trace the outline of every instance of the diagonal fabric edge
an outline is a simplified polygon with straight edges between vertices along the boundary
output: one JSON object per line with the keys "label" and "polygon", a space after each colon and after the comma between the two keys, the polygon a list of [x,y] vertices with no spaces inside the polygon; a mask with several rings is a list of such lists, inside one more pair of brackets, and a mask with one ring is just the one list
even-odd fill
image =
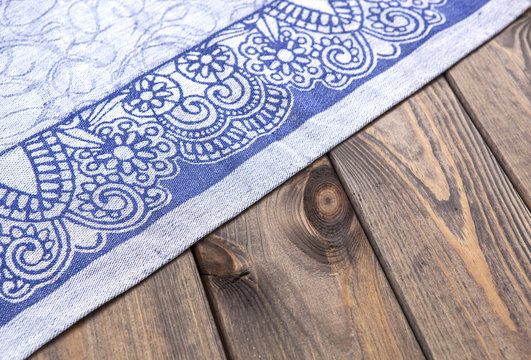
{"label": "diagonal fabric edge", "polygon": [[[435,35],[413,52],[391,68],[368,81],[335,105],[313,117],[282,140],[271,144],[238,167],[228,176],[201,194],[189,200],[165,215],[139,235],[135,236],[94,261],[86,268],[72,277],[49,296],[21,313],[0,330],[0,337],[7,340],[7,351],[24,357],[45,341],[100,304],[127,289],[176,256],[198,239],[225,221],[231,218],[319,156],[449,67],[463,56],[509,23],[529,6],[530,2],[523,2],[507,11],[503,1],[492,1],[461,22]],[[86,283],[93,281],[95,286],[106,272],[116,273],[109,265],[121,255],[124,278],[119,279],[111,277],[105,288],[96,296],[86,298],[76,284],[81,279]],[[48,325],[46,334],[28,334],[35,329],[24,329],[19,325],[44,315],[40,322]],[[430,63],[430,68],[405,82],[399,80],[420,63]],[[37,345],[31,350],[17,349],[20,336],[30,336]],[[51,321],[47,316],[72,307],[75,303],[77,308]],[[439,62],[430,62],[432,53],[443,50],[447,56]],[[173,223],[176,218],[184,225],[176,233]],[[391,80],[400,85],[391,89],[384,84]],[[146,264],[141,268],[132,266],[142,260]],[[166,243],[153,241],[167,235]],[[460,42],[464,33],[468,34],[467,43]],[[446,47],[449,42],[456,44],[450,52]],[[319,136],[324,130],[331,137],[325,138]],[[235,187],[235,183],[249,185]],[[84,308],[79,309],[80,302]]]}

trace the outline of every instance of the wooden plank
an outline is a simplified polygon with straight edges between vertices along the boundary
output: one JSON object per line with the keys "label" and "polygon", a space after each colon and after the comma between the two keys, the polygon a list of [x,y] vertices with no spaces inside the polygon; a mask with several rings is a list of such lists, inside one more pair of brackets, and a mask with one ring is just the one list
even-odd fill
{"label": "wooden plank", "polygon": [[358,215],[371,241],[426,354],[437,359],[481,359],[494,358],[525,359],[531,354],[531,312],[529,302],[531,295],[531,249],[531,215],[467,116],[446,81],[440,78],[331,152],[332,159]]}
{"label": "wooden plank", "polygon": [[447,76],[451,85],[479,130],[527,204],[531,209],[531,11],[522,17],[499,35],[477,51],[466,58],[448,72]]}
{"label": "wooden plank", "polygon": [[85,318],[34,354],[31,358],[36,360],[85,359],[224,359],[225,355],[207,302],[192,254],[188,251],[135,287]]}
{"label": "wooden plank", "polygon": [[414,359],[423,357],[403,314],[328,160],[324,157],[251,208],[195,246],[196,259],[230,357],[237,359],[263,358],[268,359],[347,359],[370,358],[393,359],[403,358]]}

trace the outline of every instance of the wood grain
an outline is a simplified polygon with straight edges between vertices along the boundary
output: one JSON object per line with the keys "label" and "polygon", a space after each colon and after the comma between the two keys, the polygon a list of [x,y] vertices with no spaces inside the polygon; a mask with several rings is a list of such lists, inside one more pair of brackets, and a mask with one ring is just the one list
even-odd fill
{"label": "wood grain", "polygon": [[266,359],[361,359],[366,358],[397,359],[401,358],[414,359],[423,357],[403,314],[328,160],[324,157],[276,190],[264,199],[196,245],[194,250],[201,274],[230,357],[237,359],[261,358]]}
{"label": "wood grain", "polygon": [[529,277],[531,273],[531,215],[467,116],[444,78],[431,84],[331,152],[332,159],[360,219],[427,355],[437,359],[525,359],[531,354],[531,283]]}
{"label": "wood grain", "polygon": [[175,260],[135,287],[82,320],[36,353],[30,358],[36,360],[83,359],[224,359],[225,355],[203,290],[191,252],[187,251]]}
{"label": "wood grain", "polygon": [[447,75],[451,85],[479,130],[525,201],[528,207],[531,207],[531,10],[525,15],[495,38],[452,68]]}

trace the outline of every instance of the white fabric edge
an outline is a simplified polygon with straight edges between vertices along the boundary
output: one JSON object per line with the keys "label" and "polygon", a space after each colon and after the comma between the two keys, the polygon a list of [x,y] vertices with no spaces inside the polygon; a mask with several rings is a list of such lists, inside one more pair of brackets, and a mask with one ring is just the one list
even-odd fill
{"label": "white fabric edge", "polygon": [[[128,240],[97,259],[67,281],[47,297],[22,312],[0,329],[0,359],[21,359],[27,357],[48,341],[96,308],[130,288],[173,259],[198,240],[260,199],[283,182],[340,143],[393,106],[419,89],[504,28],[531,6],[531,0],[524,0],[508,5],[507,0],[492,0],[480,9],[452,27],[437,34],[389,69],[368,81],[333,106],[307,120],[302,126],[280,141],[273,143],[246,161],[220,182],[166,214],[142,233]],[[448,56],[435,62],[432,55],[440,50]],[[409,79],[410,69],[415,69],[416,76],[405,84],[403,78]],[[429,64],[429,68],[424,68],[421,73],[417,64]],[[176,228],[176,218],[180,227]],[[85,289],[91,289],[90,295]]]}

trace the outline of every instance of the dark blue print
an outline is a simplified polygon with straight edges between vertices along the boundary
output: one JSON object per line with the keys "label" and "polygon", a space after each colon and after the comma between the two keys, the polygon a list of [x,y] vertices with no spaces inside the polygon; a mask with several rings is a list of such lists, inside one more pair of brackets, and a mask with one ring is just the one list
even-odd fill
{"label": "dark blue print", "polygon": [[10,302],[20,302],[29,298],[38,289],[54,283],[69,268],[76,253],[98,253],[114,234],[133,231],[145,224],[154,212],[168,207],[174,196],[168,181],[178,181],[184,170],[218,163],[246,149],[260,138],[275,131],[297,106],[295,92],[310,93],[324,87],[330,91],[344,90],[357,79],[367,77],[381,60],[399,58],[403,45],[424,39],[433,28],[445,23],[445,17],[438,9],[445,0],[346,0],[312,1],[310,9],[289,1],[275,1],[258,12],[219,32],[202,43],[141,77],[106,99],[75,114],[65,121],[34,136],[0,154],[0,162],[5,173],[0,182],[0,298]]}

